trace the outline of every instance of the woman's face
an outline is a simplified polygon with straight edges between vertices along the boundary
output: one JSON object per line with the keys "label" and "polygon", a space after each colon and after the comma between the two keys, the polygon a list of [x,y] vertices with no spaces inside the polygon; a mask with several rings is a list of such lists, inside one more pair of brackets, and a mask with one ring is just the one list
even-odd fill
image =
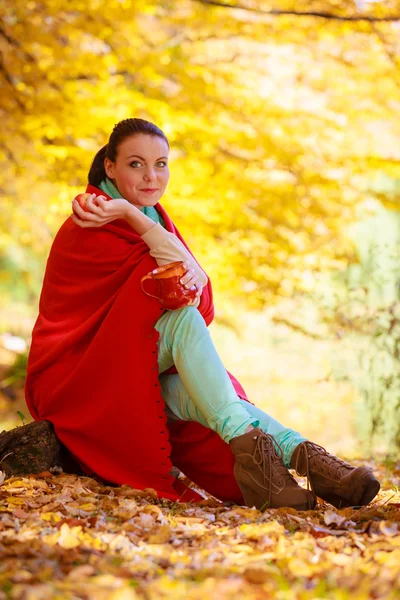
{"label": "woman's face", "polygon": [[123,197],[136,207],[153,206],[160,200],[167,186],[169,178],[168,157],[169,148],[164,138],[147,134],[134,134],[119,144],[115,164],[109,159],[105,158],[105,168],[107,176],[111,179]]}

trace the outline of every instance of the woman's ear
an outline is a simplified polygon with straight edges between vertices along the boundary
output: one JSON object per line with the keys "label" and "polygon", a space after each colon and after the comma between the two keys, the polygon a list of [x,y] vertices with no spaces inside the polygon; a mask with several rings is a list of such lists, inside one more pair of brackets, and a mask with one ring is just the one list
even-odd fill
{"label": "woman's ear", "polygon": [[107,156],[104,161],[104,166],[106,174],[109,179],[114,179],[114,164]]}

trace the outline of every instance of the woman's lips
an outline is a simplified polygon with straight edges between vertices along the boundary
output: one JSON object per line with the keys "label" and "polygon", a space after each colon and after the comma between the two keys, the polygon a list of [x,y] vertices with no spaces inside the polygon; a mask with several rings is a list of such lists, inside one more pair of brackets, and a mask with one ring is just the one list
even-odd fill
{"label": "woman's lips", "polygon": [[158,188],[148,188],[144,189],[141,189],[139,190],[145,192],[149,194],[156,192],[154,191],[158,191]]}

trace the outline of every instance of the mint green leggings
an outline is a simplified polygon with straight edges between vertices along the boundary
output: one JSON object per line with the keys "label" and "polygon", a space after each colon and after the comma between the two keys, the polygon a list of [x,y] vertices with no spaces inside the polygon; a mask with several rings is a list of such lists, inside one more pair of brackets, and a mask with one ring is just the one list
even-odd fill
{"label": "mint green leggings", "polygon": [[[284,427],[266,413],[238,397],[213,343],[208,329],[203,318],[197,308],[191,306],[163,313],[154,327],[159,332],[158,353],[159,379],[168,417],[173,420],[196,421],[218,433],[222,439],[228,443],[231,439],[244,433],[249,425],[257,426],[266,433],[271,434],[282,451],[285,465],[289,467],[292,454],[296,446],[305,440],[300,434],[293,430]],[[162,374],[174,364],[179,374]]]}

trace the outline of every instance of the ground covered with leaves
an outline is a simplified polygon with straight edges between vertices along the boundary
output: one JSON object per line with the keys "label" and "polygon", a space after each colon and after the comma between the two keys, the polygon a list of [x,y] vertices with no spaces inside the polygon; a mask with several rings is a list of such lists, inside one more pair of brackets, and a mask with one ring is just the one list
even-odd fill
{"label": "ground covered with leaves", "polygon": [[367,508],[337,510],[322,502],[315,511],[297,512],[292,509],[268,510],[262,513],[254,509],[224,505],[213,499],[206,499],[200,504],[179,504],[158,500],[151,490],[140,492],[127,486],[116,487],[106,486],[91,478],[49,473],[23,478],[7,478],[0,486],[0,599],[103,599],[121,600],[170,598],[176,600],[218,599],[311,598],[398,598],[400,594],[400,477],[400,464],[372,464],[382,483],[382,490],[376,501]]}

